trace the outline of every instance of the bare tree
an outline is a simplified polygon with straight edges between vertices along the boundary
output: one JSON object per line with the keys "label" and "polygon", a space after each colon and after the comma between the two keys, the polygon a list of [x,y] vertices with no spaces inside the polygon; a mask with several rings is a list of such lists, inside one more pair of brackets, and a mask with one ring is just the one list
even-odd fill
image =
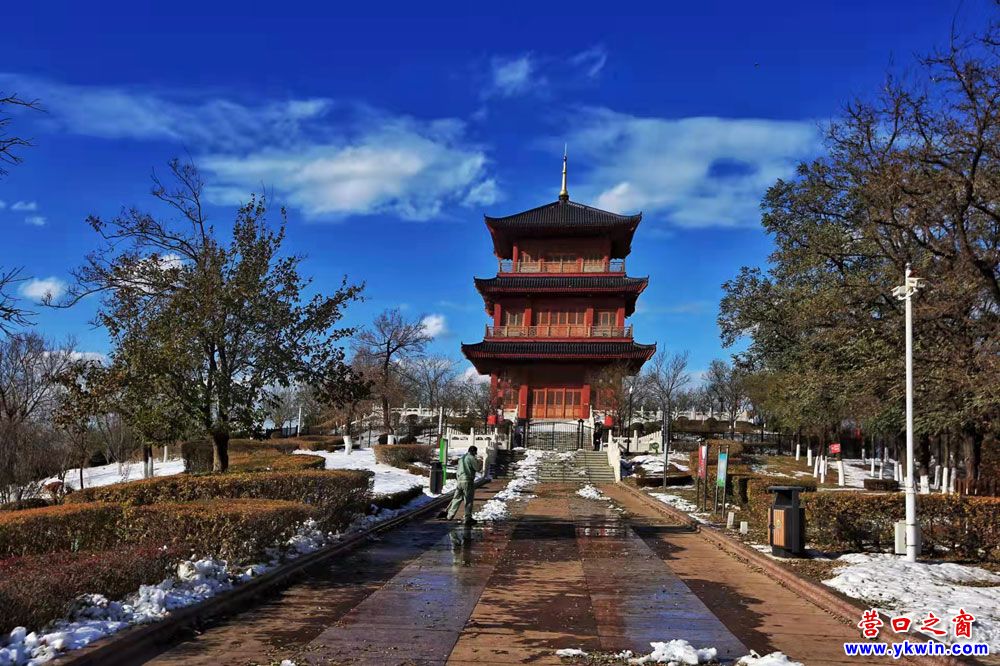
{"label": "bare tree", "polygon": [[52,450],[57,445],[52,426],[54,413],[63,389],[59,379],[71,370],[76,362],[69,344],[59,348],[35,332],[13,334],[0,339],[0,496],[6,501],[18,501],[31,492],[45,476],[55,473],[58,462]]}
{"label": "bare tree", "polygon": [[412,383],[417,401],[432,408],[443,405],[446,400],[451,386],[456,383],[457,373],[457,363],[454,359],[444,356],[420,356],[408,360],[403,368]]}
{"label": "bare tree", "polygon": [[15,93],[0,93],[0,176],[8,174],[3,164],[15,165],[19,164],[24,160],[15,152],[20,148],[32,146],[30,139],[9,134],[8,130],[13,118],[5,113],[4,107],[17,107],[39,111],[41,110],[38,100],[28,100],[21,98]]}
{"label": "bare tree", "polygon": [[750,405],[746,389],[745,374],[739,367],[730,365],[725,360],[715,359],[710,364],[706,377],[706,391],[714,403],[726,417],[729,425],[731,436],[735,438],[735,425],[739,414],[747,410]]}
{"label": "bare tree", "polygon": [[379,397],[383,413],[383,428],[385,433],[392,433],[390,406],[393,397],[399,394],[403,364],[422,355],[431,337],[426,333],[420,317],[413,320],[406,320],[398,308],[383,311],[375,320],[370,328],[363,329],[354,339],[354,349],[360,363],[373,371],[372,381],[374,391]]}
{"label": "bare tree", "polygon": [[24,326],[30,323],[29,318],[32,313],[18,306],[18,299],[11,294],[14,285],[23,280],[19,268],[0,272],[0,334],[10,334],[15,327]]}
{"label": "bare tree", "polygon": [[664,447],[669,447],[673,411],[676,406],[681,391],[690,381],[691,377],[687,370],[688,362],[688,352],[677,353],[668,356],[665,350],[655,355],[646,372],[649,391],[658,404],[663,413],[664,433]]}

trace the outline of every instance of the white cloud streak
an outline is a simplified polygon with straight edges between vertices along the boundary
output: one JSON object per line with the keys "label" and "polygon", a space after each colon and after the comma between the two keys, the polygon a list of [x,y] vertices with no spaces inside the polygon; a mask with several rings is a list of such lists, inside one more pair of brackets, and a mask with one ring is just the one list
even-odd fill
{"label": "white cloud streak", "polygon": [[536,64],[530,53],[511,58],[493,58],[491,62],[491,84],[487,91],[487,95],[495,95],[505,97],[510,97],[523,94],[535,87],[542,84],[544,79],[535,78]]}
{"label": "white cloud streak", "polygon": [[101,138],[163,141],[199,149],[193,158],[206,172],[208,200],[221,204],[240,203],[263,185],[310,218],[336,220],[352,215],[391,214],[410,220],[429,220],[451,204],[466,206],[489,205],[499,196],[496,181],[489,176],[486,150],[467,139],[465,123],[453,118],[423,120],[358,104],[329,99],[297,99],[249,105],[229,99],[171,91],[155,91],[103,86],[74,86],[46,80],[0,75],[0,87],[17,85],[46,100],[46,121],[54,130]]}
{"label": "white cloud streak", "polygon": [[27,281],[21,285],[20,290],[21,295],[38,302],[48,299],[56,300],[66,293],[67,286],[66,282],[55,276],[42,279],[35,278]]}
{"label": "white cloud streak", "polygon": [[17,201],[11,205],[11,210],[21,212],[36,211],[38,208],[37,202],[33,201]]}
{"label": "white cloud streak", "polygon": [[639,117],[601,108],[582,110],[569,126],[575,128],[569,139],[571,153],[583,158],[581,163],[594,165],[575,189],[599,207],[618,212],[646,211],[681,227],[731,227],[756,225],[759,221],[759,203],[764,192],[776,179],[792,176],[796,163],[816,153],[819,147],[819,131],[813,122],[693,117],[676,119]]}
{"label": "white cloud streak", "polygon": [[36,215],[32,216],[25,217],[25,223],[32,226],[40,227],[45,226],[47,222],[47,218],[43,216]]}

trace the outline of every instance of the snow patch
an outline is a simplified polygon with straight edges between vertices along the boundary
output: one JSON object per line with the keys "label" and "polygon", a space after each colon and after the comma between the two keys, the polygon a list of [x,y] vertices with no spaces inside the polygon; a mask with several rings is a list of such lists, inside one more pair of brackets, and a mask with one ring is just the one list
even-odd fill
{"label": "snow patch", "polygon": [[[992,652],[1000,650],[1000,587],[972,587],[968,584],[991,584],[1000,586],[1000,576],[981,568],[950,563],[911,563],[899,555],[854,553],[841,556],[835,561],[845,565],[834,570],[834,578],[824,581],[825,584],[851,597],[863,600],[879,610],[892,616],[907,616],[918,623],[932,611],[946,623],[962,609],[976,617],[973,627],[972,641],[989,643]],[[969,642],[968,638],[957,642]]]}
{"label": "snow patch", "polygon": [[741,658],[736,662],[737,666],[805,666],[800,662],[794,661],[789,658],[782,652],[774,652],[762,656],[751,650],[751,654]]}
{"label": "snow patch", "polygon": [[556,651],[556,655],[560,657],[584,657],[588,656],[588,653],[581,649],[577,648],[568,648],[564,649],[560,649]]}
{"label": "snow patch", "polygon": [[528,450],[525,458],[513,465],[514,478],[509,481],[505,488],[497,493],[480,508],[473,516],[476,521],[498,521],[506,519],[509,515],[507,503],[511,501],[521,501],[535,497],[528,492],[539,482],[537,476],[540,463],[549,456],[546,451]]}
{"label": "snow patch", "polygon": [[629,664],[665,663],[672,664],[695,665],[713,661],[717,655],[717,650],[713,648],[706,648],[696,649],[687,641],[681,639],[670,640],[670,641],[649,643],[654,650],[645,656],[628,659]]}
{"label": "snow patch", "polygon": [[610,498],[602,494],[597,488],[590,484],[588,484],[576,491],[576,494],[582,497],[595,500],[604,501],[610,501]]}

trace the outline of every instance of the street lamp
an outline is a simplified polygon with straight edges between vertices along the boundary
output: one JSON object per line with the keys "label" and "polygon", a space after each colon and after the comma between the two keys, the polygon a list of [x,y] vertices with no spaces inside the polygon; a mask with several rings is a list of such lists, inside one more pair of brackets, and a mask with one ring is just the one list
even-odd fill
{"label": "street lamp", "polygon": [[907,457],[905,485],[906,559],[910,562],[916,562],[918,538],[918,529],[916,511],[916,493],[914,484],[915,476],[913,430],[913,384],[912,349],[912,314],[911,297],[921,286],[922,279],[912,276],[910,264],[906,263],[904,275],[904,284],[893,289],[892,294],[905,303],[905,360],[906,382],[906,453]]}

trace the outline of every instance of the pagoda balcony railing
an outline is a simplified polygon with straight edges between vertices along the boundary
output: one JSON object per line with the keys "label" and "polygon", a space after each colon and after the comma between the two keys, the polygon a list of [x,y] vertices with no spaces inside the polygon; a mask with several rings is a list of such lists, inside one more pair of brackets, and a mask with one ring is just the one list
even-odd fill
{"label": "pagoda balcony railing", "polygon": [[600,259],[541,260],[520,260],[516,262],[502,258],[499,262],[499,273],[559,274],[570,273],[576,274],[583,273],[625,273],[625,259],[614,259],[607,261]]}
{"label": "pagoda balcony railing", "polygon": [[632,338],[632,325],[620,327],[614,326],[556,325],[512,326],[486,326],[486,338],[628,338]]}

